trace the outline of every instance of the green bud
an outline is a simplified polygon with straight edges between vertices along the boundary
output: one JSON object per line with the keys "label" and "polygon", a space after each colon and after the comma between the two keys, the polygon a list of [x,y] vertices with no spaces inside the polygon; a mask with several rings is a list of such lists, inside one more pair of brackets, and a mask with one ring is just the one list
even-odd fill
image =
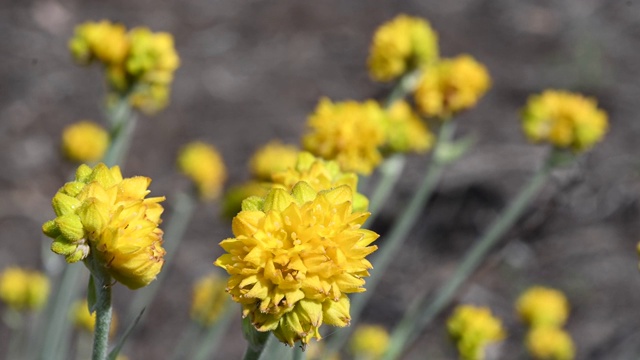
{"label": "green bud", "polygon": [[264,202],[264,208],[263,210],[265,213],[273,209],[281,211],[288,207],[292,203],[296,202],[295,198],[292,197],[285,189],[281,188],[274,187],[267,195]]}
{"label": "green bud", "polygon": [[242,211],[260,211],[263,209],[264,205],[264,199],[258,196],[251,196],[242,201],[242,203],[241,207]]}
{"label": "green bud", "polygon": [[61,235],[60,229],[58,227],[55,222],[55,220],[49,220],[43,224],[42,229],[43,233],[47,236],[55,239],[57,237]]}
{"label": "green bud", "polygon": [[65,194],[61,192],[57,192],[52,201],[52,206],[57,216],[60,216],[74,213],[76,209],[80,204],[79,200],[71,196]]}
{"label": "green bud", "polygon": [[77,182],[87,183],[89,182],[89,178],[91,175],[93,171],[88,165],[84,164],[81,164],[76,171],[75,177]]}
{"label": "green bud", "polygon": [[51,245],[51,250],[55,253],[66,256],[71,254],[76,251],[78,245],[70,242],[63,236],[60,236],[54,240]]}
{"label": "green bud", "polygon": [[77,181],[72,181],[74,182],[69,182],[64,185],[60,190],[62,192],[70,196],[74,197],[78,195],[84,187],[87,184]]}
{"label": "green bud", "polygon": [[307,202],[312,201],[317,197],[317,193],[307,182],[301,181],[294,185],[292,192],[293,197],[297,200],[299,204],[303,204]]}
{"label": "green bud", "polygon": [[63,236],[70,241],[73,242],[77,241],[85,237],[83,226],[81,221],[78,215],[74,214],[70,214],[66,215],[60,216],[54,220],[57,227]]}
{"label": "green bud", "polygon": [[108,207],[101,203],[95,198],[88,198],[78,210],[77,213],[88,236],[90,236],[101,231],[107,225],[109,214]]}

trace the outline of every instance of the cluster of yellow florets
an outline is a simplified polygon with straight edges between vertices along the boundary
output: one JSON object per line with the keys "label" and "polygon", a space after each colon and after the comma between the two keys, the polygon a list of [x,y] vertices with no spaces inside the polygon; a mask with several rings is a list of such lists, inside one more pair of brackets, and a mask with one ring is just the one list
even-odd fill
{"label": "cluster of yellow florets", "polygon": [[215,274],[211,274],[198,280],[194,286],[193,290],[192,303],[190,314],[192,319],[204,326],[210,326],[217,320],[224,309],[227,298],[226,287],[226,281]]}
{"label": "cluster of yellow florets", "polygon": [[489,309],[484,307],[477,307],[469,305],[458,306],[447,322],[447,327],[450,335],[456,343],[461,358],[465,360],[481,360],[485,358],[485,349],[488,344],[502,340],[506,335],[500,320],[494,317]]}
{"label": "cluster of yellow florets", "polygon": [[226,167],[220,154],[214,146],[202,142],[192,142],[183,147],[178,156],[178,167],[180,171],[190,178],[196,186],[201,197],[206,200],[213,200],[219,197],[225,180],[227,176]]}
{"label": "cluster of yellow florets", "polygon": [[179,58],[175,50],[172,34],[162,32],[155,33],[144,27],[134,28],[127,32],[125,26],[104,20],[99,22],[87,22],[76,27],[74,36],[69,43],[69,47],[74,58],[81,64],[87,64],[93,61],[101,62],[105,67],[111,91],[117,94],[129,96],[132,105],[148,113],[152,113],[165,107],[168,102],[173,74],[179,65]]}
{"label": "cluster of yellow florets", "polygon": [[284,144],[278,140],[274,140],[257,150],[250,160],[249,164],[253,177],[258,180],[266,181],[270,181],[272,174],[294,167],[296,163],[298,155],[300,151],[296,146]]}
{"label": "cluster of yellow florets", "polygon": [[98,125],[89,121],[81,121],[65,128],[62,137],[62,147],[64,155],[70,160],[77,162],[93,162],[101,160],[109,144],[109,136],[108,132]]}
{"label": "cluster of yellow florets", "polygon": [[608,128],[607,114],[597,107],[595,99],[589,98],[570,92],[554,90],[548,90],[540,94],[531,97],[522,112],[524,131],[529,140],[536,143],[547,142],[559,148],[568,148],[578,152],[587,150],[602,139]]}
{"label": "cluster of yellow florets", "polygon": [[0,275],[0,300],[7,304],[11,308],[17,311],[33,311],[41,309],[47,300],[50,289],[49,279],[42,273],[37,271],[31,271],[16,267],[11,267],[4,270]]}
{"label": "cluster of yellow florets", "polygon": [[387,115],[385,119],[385,123],[387,138],[385,147],[388,152],[397,153],[406,153],[410,152],[421,153],[427,152],[434,145],[434,136],[417,114],[412,109],[408,102],[401,100],[393,103],[386,111]]}
{"label": "cluster of yellow florets", "polygon": [[43,224],[43,232],[54,240],[51,247],[54,252],[64,256],[69,263],[80,261],[92,256],[115,279],[132,289],[143,287],[153,280],[162,268],[165,251],[162,246],[162,231],[158,227],[163,208],[160,204],[164,197],[146,198],[151,179],[140,176],[123,179],[119,167],[109,168],[101,163],[92,168],[82,164],[76,172],[75,180],[64,185],[53,198],[52,205],[57,217]]}

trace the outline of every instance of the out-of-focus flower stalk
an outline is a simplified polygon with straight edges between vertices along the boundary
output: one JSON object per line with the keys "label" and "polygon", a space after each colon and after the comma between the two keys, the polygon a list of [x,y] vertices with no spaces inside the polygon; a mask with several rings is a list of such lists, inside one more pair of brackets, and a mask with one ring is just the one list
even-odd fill
{"label": "out-of-focus flower stalk", "polygon": [[387,360],[396,359],[400,356],[406,345],[414,341],[421,332],[450,301],[458,289],[481,263],[488,252],[521,215],[534,197],[545,183],[550,173],[566,153],[554,150],[549,155],[545,162],[532,177],[529,182],[512,201],[499,217],[495,219],[490,227],[467,253],[454,274],[437,292],[434,298],[427,298],[427,292],[423,292],[412,304],[392,333],[390,345],[383,359]]}

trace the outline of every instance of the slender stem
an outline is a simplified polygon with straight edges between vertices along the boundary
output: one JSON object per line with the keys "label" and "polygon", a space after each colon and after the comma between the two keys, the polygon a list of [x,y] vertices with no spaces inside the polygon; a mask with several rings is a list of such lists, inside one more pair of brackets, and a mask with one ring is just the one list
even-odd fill
{"label": "slender stem", "polygon": [[122,166],[125,155],[128,151],[133,133],[135,128],[137,119],[132,111],[127,97],[121,97],[114,106],[115,107],[108,112],[108,116],[111,124],[111,143],[103,160],[107,166],[112,166],[117,164]]}
{"label": "slender stem", "polygon": [[3,315],[3,321],[10,329],[10,339],[7,354],[6,352],[7,359],[14,359],[18,360],[24,358],[25,354],[22,350],[25,343],[27,329],[26,328],[25,316],[21,313],[9,307]]}
{"label": "slender stem", "polygon": [[229,297],[225,306],[225,310],[222,314],[220,319],[218,319],[216,323],[209,327],[209,328],[199,340],[199,347],[193,360],[204,360],[210,358],[210,354],[214,352],[219,344],[222,338],[226,334],[226,330],[231,322],[231,319],[240,314],[237,309],[231,310],[233,306],[232,301]]}
{"label": "slender stem", "polygon": [[111,277],[102,266],[97,262],[95,258],[90,257],[85,262],[89,268],[94,279],[96,295],[95,312],[96,310],[96,318],[92,356],[92,360],[106,360],[108,355],[108,343],[112,317],[112,308],[111,304],[112,288]]}
{"label": "slender stem", "polygon": [[379,181],[372,195],[368,210],[371,214],[366,223],[365,226],[372,224],[379,214],[381,206],[386,202],[399,178],[406,163],[406,156],[398,154],[386,159],[384,163],[379,168],[382,177]]}
{"label": "slender stem", "polygon": [[404,98],[415,89],[421,74],[421,70],[417,69],[401,77],[396,85],[392,90],[385,103],[386,108],[387,107],[391,106],[394,102]]}
{"label": "slender stem", "polygon": [[261,332],[256,329],[255,328],[248,317],[243,319],[242,324],[243,334],[248,343],[246,351],[243,358],[245,360],[259,360],[269,340],[272,339],[271,332]]}
{"label": "slender stem", "polygon": [[269,341],[274,341],[270,337],[270,332],[265,332],[260,334],[264,340],[261,344],[252,346],[253,345],[249,344],[243,357],[244,360],[260,360],[262,353],[266,347],[266,346]]}
{"label": "slender stem", "polygon": [[416,339],[418,335],[450,301],[457,290],[480,264],[488,252],[508,229],[512,226],[544,184],[553,167],[552,162],[553,154],[546,163],[540,168],[503,213],[497,218],[483,235],[467,253],[454,274],[439,290],[436,296],[431,302],[427,301],[426,291],[421,298],[417,299],[392,333],[389,347],[383,359],[389,360],[398,358],[406,344],[410,343]]}
{"label": "slender stem", "polygon": [[305,360],[306,358],[306,354],[304,350],[301,346],[294,346],[293,353],[293,357],[292,355],[293,360]]}

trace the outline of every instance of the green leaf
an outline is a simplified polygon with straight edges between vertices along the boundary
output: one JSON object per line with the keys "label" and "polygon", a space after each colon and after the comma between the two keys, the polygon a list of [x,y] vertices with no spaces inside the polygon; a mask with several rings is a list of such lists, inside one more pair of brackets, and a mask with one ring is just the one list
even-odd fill
{"label": "green leaf", "polygon": [[95,282],[93,275],[90,275],[87,290],[87,299],[89,311],[90,313],[94,313],[95,312],[97,297]]}
{"label": "green leaf", "polygon": [[143,308],[139,314],[133,322],[129,325],[120,339],[116,345],[113,349],[109,354],[107,358],[109,360],[115,360],[119,354],[124,344],[134,328],[138,323],[142,317],[146,308]]}

